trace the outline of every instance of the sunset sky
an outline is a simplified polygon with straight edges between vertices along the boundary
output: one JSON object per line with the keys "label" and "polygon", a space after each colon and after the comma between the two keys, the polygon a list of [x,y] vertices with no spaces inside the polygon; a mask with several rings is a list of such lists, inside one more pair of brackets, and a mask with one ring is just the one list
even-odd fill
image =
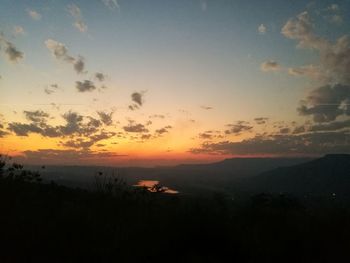
{"label": "sunset sky", "polygon": [[52,0],[23,1],[1,0],[0,17],[0,153],[18,157],[23,163],[40,164],[59,164],[140,165],[145,166],[214,161],[237,156],[303,156],[350,152],[350,5],[350,1],[212,0],[85,0],[78,1]]}

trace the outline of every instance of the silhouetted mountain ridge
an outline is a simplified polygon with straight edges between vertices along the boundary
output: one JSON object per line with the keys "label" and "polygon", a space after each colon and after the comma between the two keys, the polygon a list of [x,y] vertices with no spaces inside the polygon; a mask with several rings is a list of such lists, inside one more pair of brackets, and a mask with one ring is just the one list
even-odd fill
{"label": "silhouetted mountain ridge", "polygon": [[328,195],[339,196],[349,198],[350,196],[350,155],[346,154],[328,154],[321,158],[297,165],[277,168],[254,177],[244,182],[243,186],[253,192],[278,192],[308,195]]}

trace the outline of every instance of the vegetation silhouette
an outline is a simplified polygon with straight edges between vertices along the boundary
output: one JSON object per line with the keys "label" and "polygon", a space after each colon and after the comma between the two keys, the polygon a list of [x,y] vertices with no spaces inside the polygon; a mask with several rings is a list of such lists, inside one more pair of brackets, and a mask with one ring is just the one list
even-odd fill
{"label": "vegetation silhouette", "polygon": [[349,257],[350,239],[350,212],[348,203],[325,202],[316,206],[302,203],[292,196],[281,194],[259,193],[244,201],[237,201],[221,193],[216,193],[212,196],[192,196],[168,195],[159,191],[151,192],[141,188],[129,186],[115,174],[97,173],[94,189],[88,190],[61,186],[53,182],[47,183],[41,182],[39,172],[26,172],[22,165],[12,163],[9,157],[1,155],[0,170],[0,262],[158,262],[162,261],[173,262],[339,262]]}

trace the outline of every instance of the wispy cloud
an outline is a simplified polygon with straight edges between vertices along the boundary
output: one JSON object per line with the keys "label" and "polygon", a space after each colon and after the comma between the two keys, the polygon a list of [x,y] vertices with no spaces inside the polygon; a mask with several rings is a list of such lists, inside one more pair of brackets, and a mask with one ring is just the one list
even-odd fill
{"label": "wispy cloud", "polygon": [[41,20],[42,17],[40,13],[39,13],[35,10],[31,9],[27,9],[27,13],[32,19],[37,21]]}
{"label": "wispy cloud", "polygon": [[80,9],[77,5],[73,4],[69,4],[71,5],[68,5],[67,9],[69,13],[75,20],[75,21],[73,24],[73,26],[79,30],[81,32],[85,32],[89,29],[88,28],[84,21],[81,10]]}

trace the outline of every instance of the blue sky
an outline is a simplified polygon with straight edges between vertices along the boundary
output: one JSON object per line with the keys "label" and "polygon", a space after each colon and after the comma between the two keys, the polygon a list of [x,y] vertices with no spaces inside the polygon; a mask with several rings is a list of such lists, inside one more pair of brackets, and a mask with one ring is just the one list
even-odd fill
{"label": "blue sky", "polygon": [[[336,69],[322,58],[327,52],[336,53],[337,47],[334,43],[349,32],[349,14],[350,3],[346,1],[237,1],[182,0],[136,1],[131,0],[59,1],[11,1],[2,0],[0,12],[3,52],[0,62],[1,113],[5,136],[0,139],[3,149],[17,154],[42,149],[49,145],[51,149],[59,150],[99,152],[97,148],[63,147],[62,140],[68,140],[66,136],[55,138],[56,142],[41,133],[29,132],[24,136],[18,134],[8,125],[12,122],[23,123],[28,120],[23,111],[43,111],[50,115],[50,121],[56,125],[62,122],[62,115],[69,111],[94,117],[98,111],[113,112],[114,134],[120,130],[126,133],[120,148],[105,141],[105,152],[122,152],[129,156],[139,155],[148,159],[147,151],[155,145],[162,145],[153,155],[161,156],[172,151],[174,155],[168,158],[194,158],[192,149],[203,149],[202,154],[213,154],[204,150],[199,135],[207,131],[221,130],[221,136],[212,136],[208,143],[235,143],[253,139],[257,136],[276,136],[276,129],[289,128],[290,132],[298,125],[311,125],[317,118],[312,110],[301,114],[297,107],[317,88],[330,84],[325,82],[327,71],[335,75],[344,74],[344,69]],[[296,47],[304,36],[295,37],[281,32],[289,20],[298,26],[306,21],[308,27],[312,28],[306,37],[317,36],[330,43],[327,47]],[[155,131],[167,126],[173,127],[161,136],[148,135],[155,140],[147,142],[141,139],[143,131],[138,134],[127,133],[123,127],[135,123],[145,125],[151,115],[167,115],[151,128]],[[40,136],[36,139],[44,144],[40,146],[27,145],[23,147],[16,146],[15,140],[24,140],[26,136]],[[15,61],[7,58],[6,48],[10,43],[24,55]],[[77,92],[77,82],[88,84],[95,85],[86,92]],[[130,96],[134,93],[142,95],[142,104],[137,104],[137,110],[129,106],[136,102]],[[67,57],[57,57],[53,52],[54,48],[63,46],[67,52]],[[242,126],[244,120],[247,130],[235,133],[225,132],[230,127]],[[254,118],[269,118],[269,125],[257,127]],[[81,57],[84,68],[79,72],[72,68]],[[348,115],[341,114],[328,122],[343,120]],[[101,84],[93,74],[99,73],[105,77]],[[347,104],[347,91],[345,97],[339,103],[340,108]],[[234,151],[228,150],[218,154],[237,155]],[[91,134],[85,138],[77,137],[73,140],[91,140]],[[132,153],[124,150],[134,144]],[[50,49],[47,44],[49,40],[54,41]],[[307,19],[300,16],[303,12],[307,12]],[[302,151],[297,154],[311,154]],[[265,151],[267,155],[276,153]],[[287,151],[278,154],[291,154]]]}

